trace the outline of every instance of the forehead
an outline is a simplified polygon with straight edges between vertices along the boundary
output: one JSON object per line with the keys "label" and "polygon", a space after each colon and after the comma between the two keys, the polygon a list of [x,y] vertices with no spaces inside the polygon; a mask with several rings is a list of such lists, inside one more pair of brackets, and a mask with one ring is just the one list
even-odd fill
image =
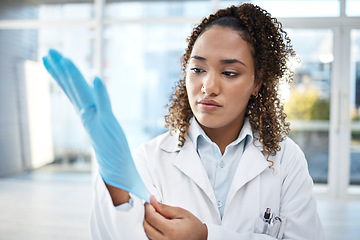
{"label": "forehead", "polygon": [[232,29],[228,28],[219,27],[215,26],[207,30],[199,36],[195,43],[191,54],[192,56],[197,55],[207,58],[235,59],[239,59],[240,58],[244,61],[252,62],[253,61],[251,53],[250,45],[244,40],[238,32]]}

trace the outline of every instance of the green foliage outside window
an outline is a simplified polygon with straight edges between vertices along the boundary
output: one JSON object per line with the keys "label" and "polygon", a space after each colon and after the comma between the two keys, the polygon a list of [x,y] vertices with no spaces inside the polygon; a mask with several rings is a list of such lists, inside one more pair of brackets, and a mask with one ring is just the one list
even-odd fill
{"label": "green foliage outside window", "polygon": [[330,102],[325,99],[319,98],[319,95],[315,89],[309,89],[305,91],[300,91],[294,88],[291,92],[289,100],[285,105],[285,111],[287,115],[289,120],[329,120],[330,106]]}

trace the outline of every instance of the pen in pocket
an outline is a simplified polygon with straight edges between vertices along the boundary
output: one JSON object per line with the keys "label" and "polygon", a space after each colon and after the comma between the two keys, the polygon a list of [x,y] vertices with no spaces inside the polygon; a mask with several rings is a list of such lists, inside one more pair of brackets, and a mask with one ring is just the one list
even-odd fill
{"label": "pen in pocket", "polygon": [[271,213],[271,209],[269,208],[267,208],[264,214],[263,219],[263,220],[265,224],[264,223],[263,233],[266,234],[268,233],[268,229],[272,219]]}

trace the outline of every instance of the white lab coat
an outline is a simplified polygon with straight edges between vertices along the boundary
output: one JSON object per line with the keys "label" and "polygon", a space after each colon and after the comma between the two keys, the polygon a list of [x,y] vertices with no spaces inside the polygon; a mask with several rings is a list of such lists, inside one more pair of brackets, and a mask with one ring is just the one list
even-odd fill
{"label": "white lab coat", "polygon": [[[217,207],[215,195],[203,165],[190,139],[186,136],[186,141],[183,147],[179,147],[177,135],[172,136],[166,133],[141,146],[133,155],[136,166],[144,182],[158,201],[168,205],[180,207],[189,211],[208,226],[208,240],[227,239],[225,240],[276,239],[264,234],[254,234],[255,222],[264,215],[265,208],[271,208],[272,212],[286,220],[282,239],[293,239],[316,240],[325,239],[323,229],[318,217],[316,205],[312,190],[313,182],[308,172],[307,165],[304,155],[300,149],[291,139],[287,138],[281,143],[281,151],[269,158],[275,163],[271,170],[261,144],[257,141],[247,147],[238,165],[232,184],[229,191],[222,220]],[[140,240],[147,239],[143,229],[144,209],[143,201],[132,195],[133,207],[126,211],[120,210],[113,206],[110,196],[99,174],[95,180],[94,205],[91,217],[91,234],[93,239],[123,239]]]}

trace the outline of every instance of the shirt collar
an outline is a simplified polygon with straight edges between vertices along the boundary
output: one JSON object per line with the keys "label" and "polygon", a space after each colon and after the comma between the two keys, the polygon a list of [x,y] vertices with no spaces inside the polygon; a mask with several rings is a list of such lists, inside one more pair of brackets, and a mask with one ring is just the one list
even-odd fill
{"label": "shirt collar", "polygon": [[[198,140],[200,136],[204,138],[209,144],[213,143],[209,137],[208,137],[195,118],[196,117],[192,117],[191,121],[190,119],[190,124],[188,136],[194,145],[195,149],[198,150]],[[253,135],[250,123],[247,117],[244,119],[244,123],[242,128],[239,134],[237,139],[228,145],[236,145],[245,140],[244,146],[244,150],[249,146],[253,139]]]}

